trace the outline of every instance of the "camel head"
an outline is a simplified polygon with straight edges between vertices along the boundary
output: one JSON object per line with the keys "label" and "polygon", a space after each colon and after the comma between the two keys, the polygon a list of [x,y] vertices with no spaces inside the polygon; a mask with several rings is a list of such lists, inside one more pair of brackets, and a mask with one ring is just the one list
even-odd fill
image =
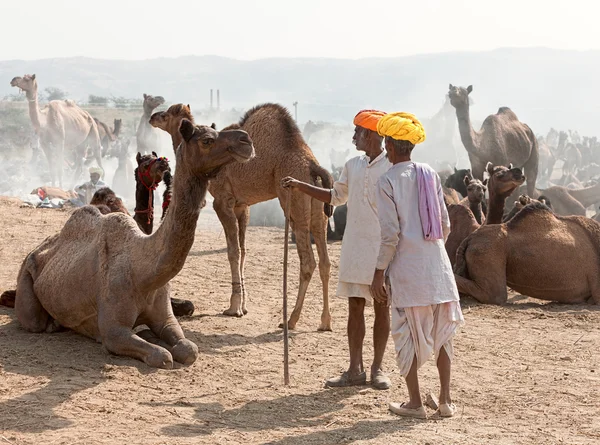
{"label": "camel head", "polygon": [[171,130],[178,131],[182,120],[187,119],[193,122],[193,118],[191,113],[191,109],[189,105],[179,104],[173,104],[166,111],[153,113],[151,117],[149,123],[154,127],[165,131],[171,134]]}
{"label": "camel head", "polygon": [[192,174],[201,177],[214,177],[222,167],[233,162],[245,163],[255,157],[253,142],[246,131],[235,129],[218,132],[214,126],[194,125],[189,119],[183,119],[180,126],[179,131],[183,138],[183,142],[177,151],[178,167],[183,163],[189,168]]}
{"label": "camel head", "polygon": [[469,96],[473,89],[472,85],[469,85],[467,88],[455,86],[449,83],[449,88],[448,97],[449,95],[451,105],[455,107],[455,108],[468,106],[471,102]]}
{"label": "camel head", "polygon": [[150,188],[156,185],[162,180],[165,173],[170,170],[168,159],[164,157],[158,157],[156,153],[142,155],[138,152],[136,156],[136,160],[138,165],[136,179],[142,181],[146,187]]}
{"label": "camel head", "polygon": [[520,168],[516,168],[511,164],[507,167],[499,165],[495,167],[490,161],[485,168],[489,175],[488,186],[490,190],[490,196],[492,192],[497,196],[501,196],[508,197],[513,191],[524,183],[526,179]]}
{"label": "camel head", "polygon": [[159,106],[164,104],[165,102],[164,98],[161,96],[154,96],[148,95],[144,93],[143,95],[144,99],[143,104],[144,111],[148,113],[150,113]]}
{"label": "camel head", "polygon": [[25,91],[28,98],[32,98],[37,92],[37,83],[35,74],[31,75],[26,74],[22,77],[14,77],[9,84],[13,87],[18,87],[21,91]]}
{"label": "camel head", "polygon": [[109,213],[118,212],[129,214],[123,203],[121,199],[117,197],[115,193],[108,187],[104,187],[96,191],[91,200],[90,204],[98,207],[103,214],[107,214],[106,209],[107,207],[109,209]]}
{"label": "camel head", "polygon": [[470,183],[470,181],[473,177],[470,169],[457,169],[454,166],[454,173],[448,176],[444,184],[445,187],[451,188],[459,192],[463,197],[467,197],[467,189],[464,184],[468,184],[467,179]]}
{"label": "camel head", "polygon": [[469,201],[475,203],[482,202],[485,197],[485,193],[487,189],[486,185],[488,180],[481,181],[477,179],[469,178],[468,176],[464,176],[464,183],[467,189],[467,196]]}

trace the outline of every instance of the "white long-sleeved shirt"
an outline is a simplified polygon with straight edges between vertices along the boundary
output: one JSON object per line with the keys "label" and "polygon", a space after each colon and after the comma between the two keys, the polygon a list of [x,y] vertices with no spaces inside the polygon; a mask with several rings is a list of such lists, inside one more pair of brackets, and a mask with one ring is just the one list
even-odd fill
{"label": "white long-sleeved shirt", "polygon": [[[451,264],[445,249],[444,240],[425,240],[419,213],[419,198],[415,167],[412,160],[396,164],[380,178],[378,185],[378,208],[381,236],[379,253],[376,269],[388,269],[392,296],[392,304],[396,307],[406,307],[423,306],[459,300],[458,292]],[[444,203],[441,184],[438,176],[436,182],[443,226],[447,231],[450,225],[447,210]]]}
{"label": "white long-sleeved shirt", "polygon": [[368,157],[364,155],[353,158],[346,162],[339,180],[335,182],[331,191],[331,204],[336,206],[346,204],[348,209],[346,227],[342,243],[339,268],[339,280],[343,282],[367,285],[371,284],[379,247],[380,237],[376,192],[378,180],[392,165],[387,158],[384,151],[370,163]]}

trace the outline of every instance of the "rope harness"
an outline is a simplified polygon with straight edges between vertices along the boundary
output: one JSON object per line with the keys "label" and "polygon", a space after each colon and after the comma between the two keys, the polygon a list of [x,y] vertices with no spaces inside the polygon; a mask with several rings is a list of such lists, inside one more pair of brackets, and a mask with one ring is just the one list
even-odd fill
{"label": "rope harness", "polygon": [[[168,162],[168,159],[164,157],[153,159],[143,173],[139,168],[138,171],[138,177],[142,185],[148,190],[149,194],[148,205],[147,209],[143,210],[139,210],[135,209],[134,212],[137,214],[147,214],[147,224],[150,224],[154,216],[153,212],[154,210],[152,205],[153,199],[153,193],[157,186],[160,182],[160,180],[156,181],[153,179],[150,173],[152,167],[157,161],[162,160]],[[148,177],[151,183],[149,187],[143,180],[144,177]],[[163,209],[165,208],[165,204],[169,203],[163,203]]]}

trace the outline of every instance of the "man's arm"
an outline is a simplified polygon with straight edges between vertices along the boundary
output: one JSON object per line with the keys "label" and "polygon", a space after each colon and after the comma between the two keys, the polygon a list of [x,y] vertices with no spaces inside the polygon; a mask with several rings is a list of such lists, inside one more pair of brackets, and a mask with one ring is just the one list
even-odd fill
{"label": "man's arm", "polygon": [[443,190],[441,185],[441,181],[438,175],[436,175],[437,191],[440,208],[441,222],[444,242],[446,242],[448,237],[451,230],[449,217],[447,209],[445,203],[443,194]]}
{"label": "man's arm", "polygon": [[287,188],[289,187],[294,188],[320,201],[327,203],[331,203],[331,191],[332,190],[314,186],[310,184],[297,180],[291,177],[287,177],[282,179],[281,183],[282,187]]}

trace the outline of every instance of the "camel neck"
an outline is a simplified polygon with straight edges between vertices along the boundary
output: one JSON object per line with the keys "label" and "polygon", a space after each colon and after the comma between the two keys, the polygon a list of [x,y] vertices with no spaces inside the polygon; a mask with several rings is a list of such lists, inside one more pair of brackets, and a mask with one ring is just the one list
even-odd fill
{"label": "camel neck", "polygon": [[[183,119],[178,119],[176,125],[172,128],[169,129],[168,133],[171,135],[173,148],[174,152],[176,152],[178,147],[184,141],[179,131],[179,127]],[[188,120],[193,124],[195,124],[193,117],[190,115],[183,117]]]}
{"label": "camel neck", "polygon": [[148,235],[152,233],[153,227],[153,215],[149,212],[153,212],[154,198],[154,193],[147,187],[143,183],[138,175],[138,171],[137,167],[134,172],[136,183],[136,190],[135,194],[136,200],[136,204],[134,214],[134,219],[142,231]]}
{"label": "camel neck", "polygon": [[41,126],[41,122],[38,102],[37,91],[31,93],[27,92],[26,96],[28,100],[28,106],[30,119],[36,133],[40,130]]}
{"label": "camel neck", "polygon": [[148,284],[149,290],[159,288],[167,284],[182,268],[189,252],[194,242],[195,231],[202,203],[206,195],[208,184],[208,178],[199,178],[191,173],[182,158],[182,154],[180,151],[177,155],[177,167],[173,182],[173,196],[166,216],[162,223],[155,233],[145,238],[138,245],[140,250],[138,258],[145,258],[143,269],[138,272],[145,278],[140,281]]}
{"label": "camel neck", "polygon": [[481,224],[482,218],[483,215],[481,202],[469,201],[469,207],[475,217],[477,221],[477,222]]}
{"label": "camel neck", "polygon": [[479,142],[479,134],[473,129],[471,124],[470,117],[469,105],[464,105],[456,108],[456,115],[458,120],[459,130],[462,142],[468,152],[474,152],[478,150]]}
{"label": "camel neck", "polygon": [[485,224],[501,224],[502,222],[504,211],[506,197],[498,196],[500,195],[490,194],[488,207]]}

